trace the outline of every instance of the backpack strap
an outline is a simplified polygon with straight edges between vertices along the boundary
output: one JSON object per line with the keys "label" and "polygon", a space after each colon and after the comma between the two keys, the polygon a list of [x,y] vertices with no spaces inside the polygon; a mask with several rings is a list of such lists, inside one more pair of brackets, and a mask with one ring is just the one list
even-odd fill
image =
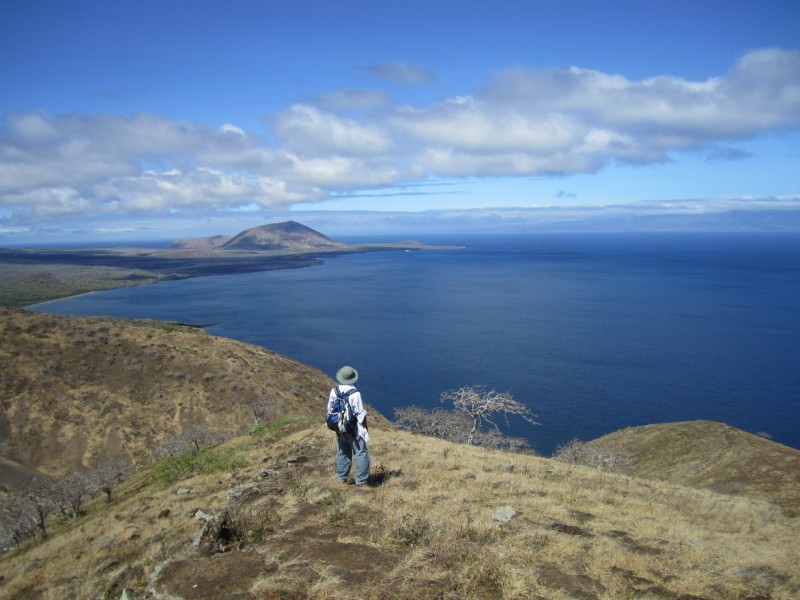
{"label": "backpack strap", "polygon": [[340,386],[336,386],[336,396],[340,399],[347,400],[351,394],[358,390],[354,387],[349,390],[345,391],[341,390]]}

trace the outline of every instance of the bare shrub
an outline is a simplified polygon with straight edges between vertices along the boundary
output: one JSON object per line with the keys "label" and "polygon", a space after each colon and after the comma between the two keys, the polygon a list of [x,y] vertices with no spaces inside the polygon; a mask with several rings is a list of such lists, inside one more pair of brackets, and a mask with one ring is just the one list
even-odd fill
{"label": "bare shrub", "polygon": [[589,445],[578,439],[574,439],[565,444],[558,446],[553,456],[557,460],[567,463],[584,465],[607,471],[614,471],[636,463],[636,456],[627,450],[600,445]]}
{"label": "bare shrub", "polygon": [[130,461],[127,457],[121,456],[99,462],[92,466],[87,473],[92,489],[103,491],[106,495],[107,502],[112,502],[112,492],[122,480],[125,475],[132,470],[132,465]]}
{"label": "bare shrub", "polygon": [[275,408],[279,403],[276,397],[269,395],[257,398],[250,403],[250,407],[254,418],[254,425],[258,426],[264,423],[269,417],[275,413]]}
{"label": "bare shrub", "polygon": [[455,390],[444,392],[441,397],[441,402],[452,402],[455,410],[466,414],[471,420],[472,424],[467,441],[468,444],[473,444],[480,429],[485,424],[490,425],[499,432],[499,427],[495,415],[502,415],[508,426],[508,415],[518,416],[532,425],[538,425],[534,415],[529,408],[514,399],[510,392],[500,393],[493,390],[487,390],[482,386],[466,386]]}
{"label": "bare shrub", "polygon": [[185,440],[185,445],[198,451],[203,447],[218,442],[220,434],[212,430],[207,425],[194,424],[186,428],[181,435],[181,439]]}
{"label": "bare shrub", "polygon": [[458,443],[466,443],[468,439],[471,425],[470,419],[462,413],[458,413],[440,408],[429,410],[412,406],[411,407],[395,409],[395,424],[401,428],[427,435],[444,439]]}
{"label": "bare shrub", "polygon": [[205,425],[190,425],[178,437],[168,437],[161,440],[156,447],[154,453],[157,458],[174,457],[189,451],[199,452],[202,448],[221,443],[230,437],[230,434],[213,430]]}
{"label": "bare shrub", "polygon": [[166,437],[159,441],[154,451],[154,454],[157,459],[161,459],[167,457],[172,457],[185,451],[183,443],[179,438],[171,437]]}
{"label": "bare shrub", "polygon": [[33,478],[24,491],[24,496],[30,504],[34,518],[35,523],[42,535],[43,539],[47,539],[47,521],[50,515],[60,508],[58,484],[57,480],[49,476],[38,474]]}
{"label": "bare shrub", "polygon": [[491,448],[512,450],[517,451],[529,448],[529,443],[525,439],[506,436],[497,429],[473,431],[474,420],[466,413],[438,408],[429,410],[412,406],[411,407],[395,409],[395,425],[404,429],[447,440],[456,443],[476,445]]}
{"label": "bare shrub", "polygon": [[523,438],[519,438],[507,436],[496,429],[492,429],[488,431],[480,431],[476,432],[472,444],[489,448],[516,451],[526,450],[530,448],[529,442]]}
{"label": "bare shrub", "polygon": [[35,539],[37,528],[37,520],[33,505],[28,499],[18,493],[4,497],[0,510],[0,548],[5,548],[12,543],[19,549],[21,542],[28,538]]}
{"label": "bare shrub", "polygon": [[67,512],[72,518],[76,518],[80,513],[81,506],[84,498],[94,491],[93,484],[88,472],[83,471],[79,471],[70,474],[62,478],[56,483],[58,496],[61,504],[62,511]]}

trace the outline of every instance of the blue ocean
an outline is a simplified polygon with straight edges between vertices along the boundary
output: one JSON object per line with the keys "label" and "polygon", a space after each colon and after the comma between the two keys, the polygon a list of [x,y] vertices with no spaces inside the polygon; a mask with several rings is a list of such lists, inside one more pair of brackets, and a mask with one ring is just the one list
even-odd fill
{"label": "blue ocean", "polygon": [[471,384],[508,392],[538,415],[539,427],[512,421],[506,433],[527,438],[535,450],[546,455],[571,438],[591,439],[621,428],[660,422],[706,419],[720,421],[800,449],[800,233],[664,233],[431,236],[420,241],[464,247],[437,251],[386,251],[327,258],[322,266],[239,275],[213,276],[96,293],[38,305],[37,309],[53,313],[153,318],[209,323],[208,332],[261,345],[334,375],[339,366],[350,364],[360,372],[359,386],[366,401],[389,418],[397,406],[439,407],[441,392]]}

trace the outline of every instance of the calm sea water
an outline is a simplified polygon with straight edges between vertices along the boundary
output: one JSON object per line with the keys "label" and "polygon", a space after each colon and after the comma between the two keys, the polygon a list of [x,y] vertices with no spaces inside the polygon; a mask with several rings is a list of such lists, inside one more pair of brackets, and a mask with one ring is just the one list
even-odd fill
{"label": "calm sea water", "polygon": [[751,432],[765,432],[781,443],[800,448],[800,234],[549,234],[545,235],[449,237],[423,240],[432,243],[463,244],[464,249],[429,252],[383,252],[331,258],[319,267],[241,275],[207,277],[104,292],[38,305],[38,309],[53,313],[145,317],[214,323],[209,332],[261,345],[333,374],[344,363],[360,370],[359,386],[367,402],[391,418],[395,406],[438,406],[441,392],[474,383],[509,392],[539,415],[540,427],[513,422],[509,434],[527,437],[538,452],[549,454],[557,445],[575,437],[590,439],[620,428],[658,422],[703,419],[719,420]]}

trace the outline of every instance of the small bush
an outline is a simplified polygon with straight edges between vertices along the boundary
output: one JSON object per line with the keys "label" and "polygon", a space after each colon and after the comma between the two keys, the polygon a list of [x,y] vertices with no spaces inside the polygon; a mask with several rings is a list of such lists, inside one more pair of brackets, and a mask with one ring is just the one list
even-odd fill
{"label": "small bush", "polygon": [[322,499],[322,504],[328,508],[326,516],[326,521],[329,526],[334,527],[339,527],[344,524],[348,517],[348,513],[346,509],[346,501],[344,495],[338,490],[334,490]]}
{"label": "small bush", "polygon": [[280,521],[280,517],[275,508],[267,506],[260,506],[238,505],[227,512],[227,522],[228,534],[231,541],[243,541],[249,543],[256,543],[261,541],[274,531],[272,526]]}
{"label": "small bush", "polygon": [[259,423],[252,427],[248,433],[253,436],[278,435],[285,433],[287,429],[293,425],[308,422],[309,418],[295,415],[284,415],[271,422],[265,423]]}
{"label": "small bush", "polygon": [[579,439],[575,439],[558,447],[553,456],[556,460],[570,464],[576,464],[594,467],[601,470],[614,471],[626,466],[636,464],[636,458],[634,454],[625,450],[596,445],[589,445]]}
{"label": "small bush", "polygon": [[417,516],[404,515],[401,519],[400,523],[395,527],[392,533],[393,537],[403,545],[411,547],[417,547],[426,543],[430,536],[431,525],[426,518]]}
{"label": "small bush", "polygon": [[253,427],[248,431],[248,435],[253,436],[262,436],[266,434],[268,430],[267,426],[263,424],[258,424]]}
{"label": "small bush", "polygon": [[169,484],[191,475],[224,471],[229,471],[246,466],[245,461],[239,457],[235,456],[232,450],[219,450],[212,448],[202,448],[198,450],[194,450],[173,456],[168,456],[160,461],[155,466],[157,477],[162,483]]}

